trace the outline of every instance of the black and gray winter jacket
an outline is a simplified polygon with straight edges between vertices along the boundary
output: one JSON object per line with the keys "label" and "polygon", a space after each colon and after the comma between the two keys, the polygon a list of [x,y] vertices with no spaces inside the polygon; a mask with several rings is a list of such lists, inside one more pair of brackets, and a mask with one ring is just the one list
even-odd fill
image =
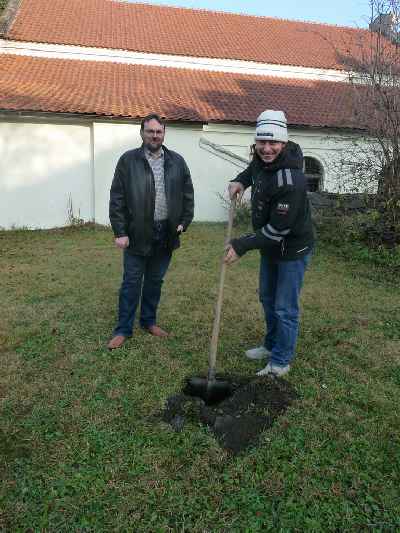
{"label": "black and gray winter jacket", "polygon": [[302,170],[303,157],[300,146],[290,141],[275,161],[270,164],[264,163],[256,154],[248,167],[233,180],[241,183],[246,188],[251,186],[252,190],[251,195],[252,222],[255,233],[234,239],[230,242],[236,253],[240,256],[252,249],[260,249],[261,253],[268,256],[273,261],[298,259],[311,251],[314,245],[314,234],[309,201],[307,195],[307,182]]}
{"label": "black and gray winter jacket", "polygon": [[[128,250],[132,254],[145,256],[150,254],[152,250],[155,201],[155,187],[153,173],[142,148],[130,150],[123,154],[118,161],[110,191],[109,215],[111,224],[115,237],[128,236],[130,242]],[[167,247],[171,250],[178,248],[180,244],[176,228],[181,224],[185,231],[193,219],[194,209],[194,198],[193,187],[189,170],[182,156],[164,147],[164,168],[165,190],[168,209],[168,222]]]}

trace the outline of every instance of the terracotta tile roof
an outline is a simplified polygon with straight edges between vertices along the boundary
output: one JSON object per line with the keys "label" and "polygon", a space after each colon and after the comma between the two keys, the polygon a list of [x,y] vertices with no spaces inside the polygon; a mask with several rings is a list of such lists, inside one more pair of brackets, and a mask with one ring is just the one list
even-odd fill
{"label": "terracotta tile roof", "polygon": [[364,30],[310,23],[244,15],[104,0],[21,0],[21,5],[13,22],[6,33],[5,38],[16,40],[120,49],[143,52],[216,58],[226,58],[276,64],[323,68],[341,68],[340,54],[357,54],[359,40],[365,38],[368,32]]}
{"label": "terracotta tile roof", "polygon": [[156,112],[170,121],[253,123],[260,112],[269,107],[286,110],[290,125],[342,127],[351,127],[350,85],[342,83],[306,80],[294,80],[279,78],[204,71],[85,61],[46,59],[23,56],[0,55],[0,110],[7,110],[92,114],[119,117],[141,118],[150,112]]}

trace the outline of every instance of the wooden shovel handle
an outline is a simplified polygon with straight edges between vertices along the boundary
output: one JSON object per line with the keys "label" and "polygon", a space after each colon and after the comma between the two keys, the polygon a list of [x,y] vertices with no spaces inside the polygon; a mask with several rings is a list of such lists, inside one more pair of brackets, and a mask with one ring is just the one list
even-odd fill
{"label": "wooden shovel handle", "polygon": [[210,344],[209,365],[209,377],[211,375],[215,376],[215,372],[217,348],[220,328],[220,322],[223,299],[224,286],[225,280],[226,264],[224,260],[226,254],[225,249],[231,239],[234,215],[235,203],[234,198],[230,203],[227,229],[224,250],[221,260],[221,268],[219,285],[218,296],[216,304],[212,335]]}

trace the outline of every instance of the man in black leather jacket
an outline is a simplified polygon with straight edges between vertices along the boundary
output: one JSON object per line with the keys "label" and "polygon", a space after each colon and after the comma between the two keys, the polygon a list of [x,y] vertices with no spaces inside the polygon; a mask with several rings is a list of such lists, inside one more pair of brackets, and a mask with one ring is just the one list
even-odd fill
{"label": "man in black leather jacket", "polygon": [[261,254],[259,295],[264,309],[267,331],[263,345],[246,351],[246,357],[257,360],[269,358],[269,362],[257,375],[271,374],[282,376],[290,370],[290,364],[294,356],[298,333],[299,315],[299,298],[305,272],[309,262],[314,244],[314,234],[309,201],[307,195],[307,182],[302,170],[303,158],[300,146],[288,140],[286,118],[282,111],[267,110],[260,115],[257,120],[255,152],[254,157],[248,168],[238,175],[229,185],[230,198],[240,197],[246,188],[251,186],[252,221],[255,232],[232,240],[225,259],[225,263],[232,264],[248,251],[254,249],[259,249]]}
{"label": "man in black leather jacket", "polygon": [[142,120],[141,127],[142,147],[125,152],[118,161],[110,191],[109,215],[117,247],[123,250],[124,258],[124,274],[119,296],[119,313],[118,322],[108,346],[109,349],[120,348],[132,333],[135,314],[141,299],[140,321],[141,327],[153,335],[164,338],[169,334],[156,324],[156,313],[161,294],[161,287],[174,250],[180,246],[180,234],[185,231],[193,219],[194,205],[193,187],[189,170],[182,156],[166,148],[163,144],[166,126],[158,115],[152,113]]}

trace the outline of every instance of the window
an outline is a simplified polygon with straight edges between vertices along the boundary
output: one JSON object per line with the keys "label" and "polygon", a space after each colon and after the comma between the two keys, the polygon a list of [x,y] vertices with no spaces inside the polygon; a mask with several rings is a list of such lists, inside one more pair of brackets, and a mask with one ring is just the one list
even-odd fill
{"label": "window", "polygon": [[314,158],[310,157],[304,157],[304,173],[307,179],[308,187],[308,192],[317,192],[321,190],[322,186],[323,168],[319,161]]}

